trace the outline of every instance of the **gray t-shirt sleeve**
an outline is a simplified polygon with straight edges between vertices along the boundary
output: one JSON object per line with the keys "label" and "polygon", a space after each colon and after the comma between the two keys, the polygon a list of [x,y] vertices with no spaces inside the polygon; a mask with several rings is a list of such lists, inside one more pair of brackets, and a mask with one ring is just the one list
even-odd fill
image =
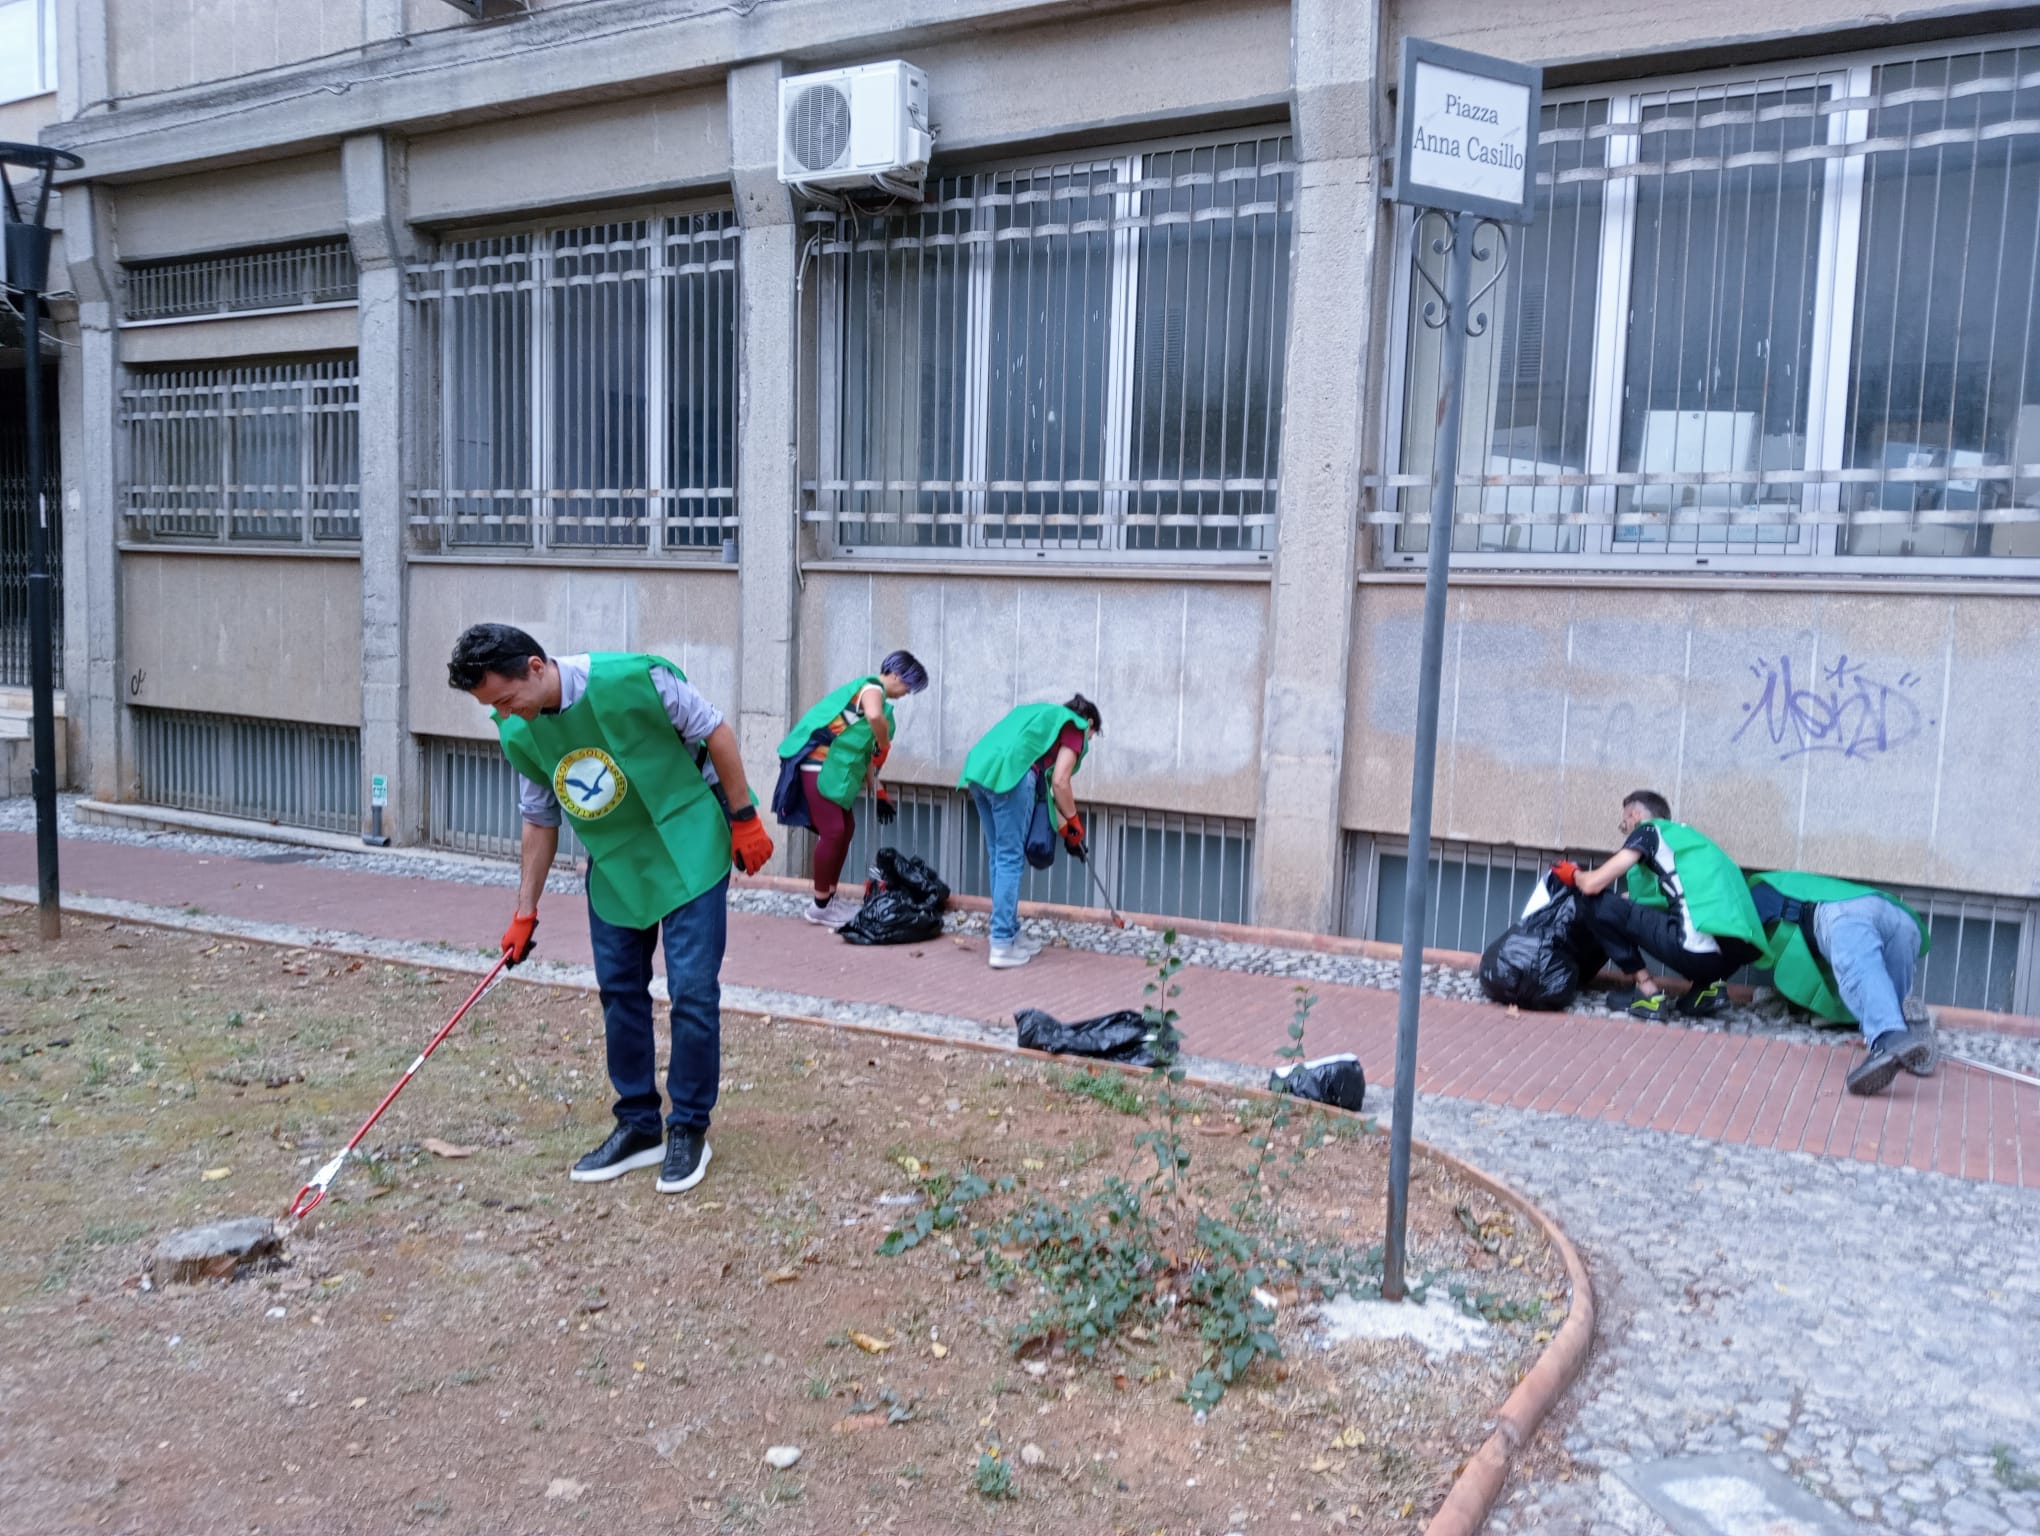
{"label": "gray t-shirt sleeve", "polygon": [[525,823],[545,827],[559,827],[562,820],[562,813],[557,799],[549,787],[541,786],[519,772],[518,776],[520,816]]}

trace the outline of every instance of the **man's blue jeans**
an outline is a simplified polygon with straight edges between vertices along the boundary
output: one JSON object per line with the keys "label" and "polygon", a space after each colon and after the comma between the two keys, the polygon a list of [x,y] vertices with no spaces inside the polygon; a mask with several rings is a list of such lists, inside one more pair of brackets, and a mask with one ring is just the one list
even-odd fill
{"label": "man's blue jeans", "polygon": [[608,1070],[617,1095],[613,1112],[621,1124],[650,1135],[662,1135],[651,983],[654,951],[663,940],[670,1001],[671,1046],[666,1085],[671,1108],[664,1125],[706,1131],[717,1099],[720,1070],[720,1004],[719,971],[725,950],[728,878],[667,915],[659,925],[638,930],[610,924],[589,907],[591,941],[605,1024]]}
{"label": "man's blue jeans", "polygon": [[1019,935],[1018,902],[1026,870],[1025,839],[1038,791],[1038,772],[1030,770],[1012,790],[998,795],[975,783],[969,786],[979,817],[989,857],[992,892],[991,943],[1001,947],[1010,946]]}
{"label": "man's blue jeans", "polygon": [[1814,912],[1815,939],[1834,973],[1838,995],[1858,1020],[1865,1042],[1873,1044],[1881,1035],[1905,1028],[1900,1003],[1910,989],[1920,949],[1920,932],[1914,920],[1896,904],[1874,895],[1818,904]]}

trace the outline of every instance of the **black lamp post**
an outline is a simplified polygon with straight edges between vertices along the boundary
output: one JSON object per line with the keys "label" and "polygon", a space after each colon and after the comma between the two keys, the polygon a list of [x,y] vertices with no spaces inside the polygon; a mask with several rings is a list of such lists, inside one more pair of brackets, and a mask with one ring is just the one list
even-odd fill
{"label": "black lamp post", "polygon": [[[36,145],[0,142],[0,203],[4,203],[4,284],[20,296],[24,321],[26,426],[30,540],[28,585],[33,711],[33,793],[36,817],[40,930],[46,941],[60,937],[51,584],[49,569],[49,510],[44,492],[41,331],[43,293],[48,277],[51,235],[45,223],[54,172],[83,168],[81,158],[69,152]],[[17,191],[8,169],[35,173],[37,181],[32,207]]]}

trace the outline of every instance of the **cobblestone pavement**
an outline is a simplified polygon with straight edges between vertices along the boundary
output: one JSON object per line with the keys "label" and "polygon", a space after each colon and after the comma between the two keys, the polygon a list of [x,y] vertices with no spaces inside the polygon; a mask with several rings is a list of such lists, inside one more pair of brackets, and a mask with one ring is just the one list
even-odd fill
{"label": "cobblestone pavement", "polygon": [[1743,1449],[1759,1452],[1869,1531],[1938,1536],[2040,1531],[2040,1195],[1946,1177],[1430,1098],[1418,1108],[1416,1135],[1483,1165],[1538,1200],[1587,1256],[1600,1308],[1598,1346],[1586,1372],[1539,1440],[1562,1444],[1574,1464],[1572,1481],[1513,1479],[1487,1529],[1499,1536],[1661,1536],[1666,1528],[1608,1474],[1625,1463]]}

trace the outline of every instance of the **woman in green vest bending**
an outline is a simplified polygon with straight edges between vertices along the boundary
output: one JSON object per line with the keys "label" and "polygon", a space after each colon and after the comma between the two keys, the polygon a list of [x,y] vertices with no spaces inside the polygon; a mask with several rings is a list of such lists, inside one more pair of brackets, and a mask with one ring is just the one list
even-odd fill
{"label": "woman in green vest bending", "polygon": [[879,675],[862,677],[829,693],[802,716],[779,747],[781,769],[772,807],[784,827],[811,827],[817,834],[813,872],[813,904],[804,914],[810,922],[838,929],[855,913],[853,903],[836,899],[838,882],[855,830],[854,803],[868,786],[876,792],[880,824],[889,823],[897,814],[877,775],[889,751],[895,724],[891,701],[925,689],[929,678],[923,665],[908,651],[894,651],[883,660]]}
{"label": "woman in green vest bending", "polygon": [[[710,1163],[707,1131],[720,1075],[719,970],[725,948],[727,887],[732,866],[754,874],[771,858],[772,842],[752,805],[733,730],[672,663],[651,655],[604,653],[549,658],[531,635],[508,625],[482,624],[461,634],[449,663],[449,684],[491,708],[505,756],[521,776],[521,876],[516,910],[501,947],[514,965],[534,947],[538,902],[557,851],[562,811],[570,817],[590,857],[588,885],[591,946],[604,1014],[608,1068],[616,1094],[612,1134],[570,1170],[576,1182],[603,1182],[636,1168],[659,1165],[658,1191],[675,1193],[697,1185]],[[673,1037],[666,1084],[672,1107],[662,1126],[650,987],[654,950],[664,943]]]}
{"label": "woman in green vest bending", "polygon": [[[1626,1001],[1630,1014],[1653,1019],[1668,1011],[1670,1004],[1645,966],[1645,951],[1692,983],[1676,1007],[1682,1012],[1705,1015],[1726,1009],[1725,978],[1757,958],[1767,941],[1741,870],[1717,845],[1696,830],[1670,819],[1668,801],[1645,789],[1625,796],[1620,827],[1626,839],[1620,851],[1596,869],[1584,872],[1568,861],[1555,867],[1556,877],[1578,890],[1586,923],[1616,968],[1632,975],[1636,988]],[[1627,898],[1612,887],[1621,881]]]}
{"label": "woman in green vest bending", "polygon": [[1025,939],[1019,929],[1018,900],[1026,863],[1027,832],[1038,800],[1052,798],[1054,818],[1067,851],[1080,861],[1089,857],[1084,828],[1077,811],[1072,782],[1094,736],[1102,732],[1102,718],[1097,706],[1079,693],[1062,706],[1049,703],[1023,705],[1010,712],[977,743],[967,758],[961,780],[976,804],[989,856],[992,886],[991,967],[1003,969],[1025,965],[1040,949]]}

